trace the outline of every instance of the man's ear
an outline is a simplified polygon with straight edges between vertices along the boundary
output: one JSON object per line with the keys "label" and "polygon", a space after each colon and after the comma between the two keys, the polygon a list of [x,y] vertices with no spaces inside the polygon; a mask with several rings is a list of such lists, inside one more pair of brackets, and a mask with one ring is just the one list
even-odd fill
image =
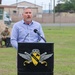
{"label": "man's ear", "polygon": [[23,12],[22,15],[23,17]]}
{"label": "man's ear", "polygon": [[24,14],[22,13],[21,17],[22,15],[22,19]]}

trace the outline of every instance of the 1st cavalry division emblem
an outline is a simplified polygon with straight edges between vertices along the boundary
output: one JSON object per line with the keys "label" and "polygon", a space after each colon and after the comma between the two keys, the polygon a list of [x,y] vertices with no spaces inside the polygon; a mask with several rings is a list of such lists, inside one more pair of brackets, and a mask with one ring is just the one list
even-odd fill
{"label": "1st cavalry division emblem", "polygon": [[47,52],[45,52],[42,54],[41,55],[39,49],[33,49],[31,53],[30,54],[26,52],[23,53],[25,54],[19,53],[19,55],[26,60],[24,61],[23,65],[26,66],[26,64],[30,64],[32,62],[36,67],[38,63],[45,64],[45,66],[47,66],[47,62],[45,60],[49,58],[53,55],[53,53],[51,54],[47,54]]}

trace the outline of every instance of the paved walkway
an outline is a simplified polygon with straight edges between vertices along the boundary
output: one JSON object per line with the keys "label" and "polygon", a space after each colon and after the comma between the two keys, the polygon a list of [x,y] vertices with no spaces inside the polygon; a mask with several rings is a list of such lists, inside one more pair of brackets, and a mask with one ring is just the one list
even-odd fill
{"label": "paved walkway", "polygon": [[42,22],[42,26],[75,26],[75,23],[49,23],[43,24]]}
{"label": "paved walkway", "polygon": [[[75,26],[75,23],[41,23],[42,26]],[[13,22],[11,25],[8,26],[11,27],[15,24]]]}

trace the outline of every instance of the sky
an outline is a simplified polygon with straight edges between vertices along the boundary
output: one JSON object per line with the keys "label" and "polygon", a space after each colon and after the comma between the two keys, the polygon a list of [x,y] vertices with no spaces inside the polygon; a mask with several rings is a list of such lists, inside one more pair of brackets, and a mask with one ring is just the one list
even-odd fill
{"label": "sky", "polygon": [[[53,9],[53,2],[54,0],[2,0],[2,5],[10,5],[16,3],[16,1],[18,2],[25,1],[29,2],[42,6],[44,10],[48,10],[49,8],[52,9]],[[56,5],[58,0],[55,0],[55,6]],[[50,7],[49,5],[50,2]]]}

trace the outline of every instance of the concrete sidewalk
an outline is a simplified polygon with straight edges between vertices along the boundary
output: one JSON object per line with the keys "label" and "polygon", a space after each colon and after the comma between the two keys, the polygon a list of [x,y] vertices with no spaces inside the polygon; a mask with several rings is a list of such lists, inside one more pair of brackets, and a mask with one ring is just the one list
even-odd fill
{"label": "concrete sidewalk", "polygon": [[75,26],[75,23],[42,23],[42,26]]}

